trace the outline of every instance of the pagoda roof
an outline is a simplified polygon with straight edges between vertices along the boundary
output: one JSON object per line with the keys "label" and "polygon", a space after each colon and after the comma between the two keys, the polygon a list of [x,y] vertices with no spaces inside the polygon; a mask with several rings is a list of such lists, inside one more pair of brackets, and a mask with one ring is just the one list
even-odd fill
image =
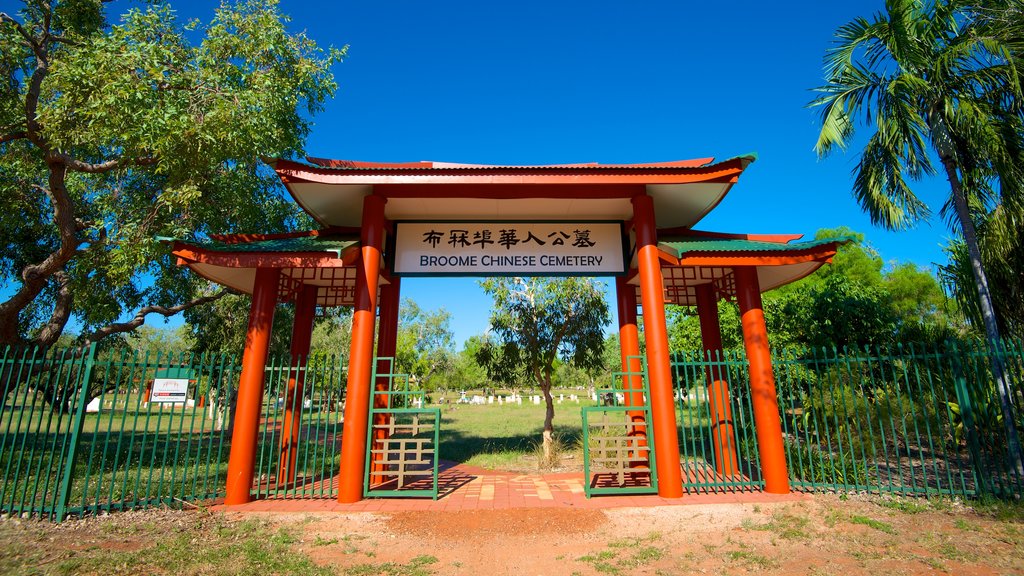
{"label": "pagoda roof", "polygon": [[717,162],[712,158],[631,164],[482,165],[441,162],[370,162],[307,157],[306,161],[267,159],[297,203],[318,222],[326,226],[357,227],[361,224],[363,198],[373,193],[388,199],[384,215],[391,220],[629,220],[632,216],[631,197],[647,194],[654,200],[659,228],[690,228],[719,203],[757,155],[749,154]]}
{"label": "pagoda roof", "polygon": [[[659,234],[658,246],[663,264],[662,269],[667,302],[680,305],[696,305],[695,285],[712,283],[718,297],[729,299],[734,295],[733,268],[741,266],[756,267],[760,289],[764,292],[804,278],[831,261],[840,246],[854,239],[846,236],[799,242],[803,235],[764,235],[726,234],[697,231],[687,231],[674,234]],[[638,280],[634,277],[629,283],[638,285]]]}
{"label": "pagoda roof", "polygon": [[[181,265],[186,265],[205,278],[244,293],[252,293],[256,267],[274,267],[282,270],[279,298],[283,301],[292,300],[304,283],[319,286],[317,302],[321,306],[351,305],[354,295],[357,262],[360,254],[358,232],[347,229],[330,228],[323,230],[282,234],[246,234],[220,235],[203,242],[173,242],[172,251]],[[727,234],[688,230],[659,235],[659,247],[667,302],[683,305],[696,304],[694,285],[713,283],[720,298],[730,298],[732,293],[732,268],[736,266],[756,266],[762,292],[806,277],[831,260],[839,246],[852,238],[841,237],[799,242],[801,235]],[[388,283],[387,277],[382,277],[382,283]]]}

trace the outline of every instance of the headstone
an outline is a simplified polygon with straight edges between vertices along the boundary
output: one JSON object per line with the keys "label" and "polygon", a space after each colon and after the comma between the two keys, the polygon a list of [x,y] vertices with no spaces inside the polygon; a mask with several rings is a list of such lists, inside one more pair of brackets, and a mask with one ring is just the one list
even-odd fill
{"label": "headstone", "polygon": [[495,399],[494,396],[489,396],[491,395],[487,396],[487,404],[493,404]]}
{"label": "headstone", "polygon": [[86,413],[100,413],[101,410],[100,405],[100,400],[98,397],[93,399],[87,404],[86,409]]}

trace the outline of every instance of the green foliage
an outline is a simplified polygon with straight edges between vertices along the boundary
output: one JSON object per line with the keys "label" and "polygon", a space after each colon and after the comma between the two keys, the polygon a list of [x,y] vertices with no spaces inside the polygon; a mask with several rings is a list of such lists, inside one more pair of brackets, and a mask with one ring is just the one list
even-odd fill
{"label": "green foliage", "polygon": [[530,378],[541,388],[550,387],[557,357],[584,370],[599,369],[603,366],[604,342],[603,328],[610,320],[609,310],[598,283],[586,278],[502,278],[485,279],[480,286],[495,299],[490,320],[494,340],[486,342],[478,356],[493,377],[499,380],[520,375]]}
{"label": "green foliage", "polygon": [[867,484],[868,480],[867,468],[865,462],[849,453],[841,454],[827,451],[806,442],[799,442],[786,439],[785,450],[790,463],[790,474],[804,482],[816,484],[843,484],[855,486],[862,486]]}
{"label": "green foliage", "polygon": [[451,314],[443,309],[436,311],[427,311],[420,308],[412,299],[405,299],[400,309],[399,327],[396,351],[396,369],[398,373],[407,374],[416,378],[420,387],[425,390],[433,390],[437,388],[436,377],[451,371],[455,360],[451,351],[454,346],[452,332],[450,328]]}
{"label": "green foliage", "polygon": [[[955,317],[947,313],[948,302],[936,278],[912,264],[902,263],[886,268],[881,257],[863,240],[863,235],[844,228],[819,230],[815,238],[852,237],[853,241],[840,247],[831,265],[823,267],[810,276],[767,293],[762,297],[768,331],[774,347],[862,347],[866,345],[885,345],[908,341],[942,342],[958,333]],[[672,306],[668,311],[670,344],[673,350],[699,350],[702,346],[698,319],[693,311]],[[732,303],[721,301],[717,304],[725,349],[739,349],[743,344],[738,307]]]}
{"label": "green foliage", "polygon": [[[872,129],[854,171],[853,194],[874,223],[896,230],[905,229],[930,216],[931,208],[911,190],[910,182],[941,173],[949,183],[949,195],[941,211],[964,240],[986,341],[993,349],[1002,340],[975,223],[999,205],[1018,208],[1024,204],[1024,122],[1020,76],[1020,2],[997,0],[934,0],[887,0],[885,8],[870,19],[858,18],[836,30],[836,45],[825,54],[826,84],[816,90],[821,96],[810,105],[820,107],[822,128],[815,148],[821,156],[852,143],[857,124]],[[1018,475],[1024,474],[1024,463],[1017,434],[1010,421],[1012,393],[1002,366],[994,357],[990,368],[1000,397],[1011,459]]]}
{"label": "green foliage", "polygon": [[351,331],[352,309],[347,307],[326,308],[327,314],[316,319],[311,340],[310,356],[318,358],[333,358],[340,359],[341,364],[346,365],[351,343]]}
{"label": "green foliage", "polygon": [[336,91],[331,66],[342,58],[345,50],[322,50],[306,35],[289,33],[276,1],[243,0],[220,5],[210,23],[180,22],[168,4],[158,1],[127,12],[116,25],[107,25],[103,2],[84,2],[27,3],[17,16],[5,17],[0,25],[0,68],[5,80],[0,91],[0,221],[5,231],[0,259],[0,281],[16,292],[0,305],[0,342],[32,340],[52,344],[72,316],[89,332],[147,304],[174,306],[211,291],[208,284],[174,266],[158,236],[200,240],[213,232],[285,230],[309,223],[280,192],[276,177],[259,158],[300,155],[313,116]]}
{"label": "green foliage", "polygon": [[480,285],[494,300],[490,321],[493,338],[479,351],[478,358],[493,379],[506,381],[519,377],[532,380],[542,391],[546,401],[545,438],[549,445],[554,411],[551,395],[552,378],[557,358],[586,371],[600,370],[605,350],[603,328],[610,320],[609,310],[599,283],[588,278],[519,278],[502,277],[483,280]]}
{"label": "green foliage", "polygon": [[[1024,215],[1008,206],[1000,205],[982,218],[978,226],[979,244],[998,324],[1003,333],[1016,337],[1024,336],[1024,237],[1019,233],[1024,224]],[[944,249],[950,262],[940,267],[940,277],[974,328],[979,330],[983,325],[982,310],[977,291],[974,287],[970,259],[967,247],[960,237],[949,242]]]}

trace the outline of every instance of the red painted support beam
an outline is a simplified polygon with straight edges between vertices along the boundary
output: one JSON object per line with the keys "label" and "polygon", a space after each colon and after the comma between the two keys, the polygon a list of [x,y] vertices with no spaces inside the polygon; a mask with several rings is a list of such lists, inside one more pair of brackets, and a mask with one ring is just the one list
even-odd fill
{"label": "red painted support beam", "polygon": [[677,432],[664,299],[664,285],[660,267],[653,201],[648,195],[633,197],[634,221],[638,254],[638,270],[640,281],[645,340],[648,363],[651,409],[659,490],[659,495],[665,498],[677,498],[682,496],[682,479]]}
{"label": "red painted support beam", "polygon": [[[642,392],[642,364],[639,357],[640,353],[637,320],[637,305],[635,288],[628,284],[628,277],[622,276],[616,278],[616,296],[622,371],[628,374],[623,375],[622,387],[626,390],[625,401],[626,406],[645,406],[645,399]],[[647,446],[648,432],[643,411],[631,411],[629,415],[632,422],[638,422],[644,425],[632,427],[629,436],[639,436],[639,446]],[[645,453],[636,455],[634,459],[638,465],[646,465],[649,460]]]}
{"label": "red painted support beam", "polygon": [[[400,303],[400,278],[392,276],[389,284],[381,286],[380,293],[380,315],[378,325],[377,357],[394,359],[396,354]],[[379,392],[388,392],[392,382],[390,378],[380,376],[374,384],[375,390]],[[374,408],[388,408],[390,404],[390,395],[380,394],[374,397]],[[375,443],[388,437],[387,430],[375,430],[371,441]],[[379,458],[374,458],[371,464],[371,469],[376,472],[384,470],[384,465]],[[395,369],[393,361],[390,366],[384,366],[383,362],[379,360],[378,372],[385,369],[393,373]],[[377,414],[374,421],[375,425],[384,424],[384,415]]]}
{"label": "red painted support beam", "polygon": [[361,259],[357,268],[355,301],[352,324],[352,334],[343,429],[338,501],[342,503],[351,503],[361,500],[363,496],[364,465],[367,446],[367,429],[374,350],[374,336],[376,320],[376,300],[385,228],[384,207],[386,199],[371,195],[364,199],[361,233]]}
{"label": "red painted support beam", "polygon": [[749,363],[751,391],[759,452],[766,492],[782,494],[790,492],[787,465],[767,331],[765,323],[756,267],[735,267],[734,272],[736,281],[737,299],[740,310],[745,348]]}
{"label": "red painted support beam", "polygon": [[297,448],[301,427],[302,404],[304,399],[305,368],[308,361],[316,309],[317,285],[303,285],[296,300],[290,352],[292,367],[286,390],[279,463],[278,484],[290,484],[295,481]]}
{"label": "red painted support beam", "polygon": [[245,347],[242,362],[227,475],[225,504],[231,505],[249,503],[253,481],[257,436],[264,389],[264,375],[278,291],[280,269],[258,268],[256,272]]}
{"label": "red painted support beam", "polygon": [[[734,432],[729,385],[721,364],[708,365],[706,372],[709,407],[712,420],[712,438],[716,469],[718,473],[724,476],[733,476],[739,471]],[[709,283],[695,286],[695,292],[705,360],[714,363],[722,361],[722,341],[717,303],[713,285]]]}

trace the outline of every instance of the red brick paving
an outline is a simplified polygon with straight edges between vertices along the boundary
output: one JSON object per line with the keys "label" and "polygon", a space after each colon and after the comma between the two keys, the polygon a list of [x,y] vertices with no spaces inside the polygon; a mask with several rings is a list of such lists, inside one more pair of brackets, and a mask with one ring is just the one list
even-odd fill
{"label": "red brick paving", "polygon": [[213,509],[229,511],[278,512],[384,512],[422,510],[445,511],[552,507],[593,509],[633,507],[672,506],[721,503],[762,503],[803,500],[805,495],[796,493],[784,495],[769,494],[761,492],[729,492],[688,494],[678,499],[667,499],[654,495],[595,496],[589,499],[585,497],[582,473],[522,474],[488,470],[459,464],[442,471],[439,476],[440,494],[438,500],[415,498],[366,499],[352,504],[341,504],[332,499],[266,499],[235,506],[217,505]]}

